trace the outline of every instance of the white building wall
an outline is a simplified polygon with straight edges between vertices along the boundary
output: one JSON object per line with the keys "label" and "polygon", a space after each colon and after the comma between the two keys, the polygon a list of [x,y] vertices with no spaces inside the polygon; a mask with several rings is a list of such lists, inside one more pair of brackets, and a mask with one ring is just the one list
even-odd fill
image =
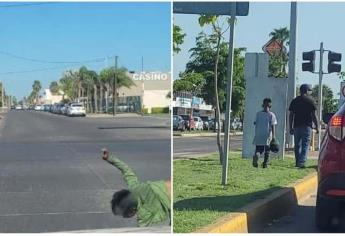
{"label": "white building wall", "polygon": [[252,157],[256,148],[253,144],[254,134],[255,130],[254,123],[255,118],[258,111],[262,110],[262,102],[264,98],[269,97],[272,99],[272,107],[271,111],[274,112],[277,118],[276,137],[280,144],[280,153],[277,154],[281,157],[284,157],[285,138],[287,95],[287,79],[268,77],[268,55],[263,53],[247,53],[245,57],[245,69],[246,91],[245,102],[243,140],[242,156],[247,158]]}
{"label": "white building wall", "polygon": [[171,99],[167,97],[167,96],[170,91],[168,90],[145,90],[143,96],[143,104],[144,108],[148,108],[148,112],[151,113],[151,108],[154,107],[170,107],[170,103]]}

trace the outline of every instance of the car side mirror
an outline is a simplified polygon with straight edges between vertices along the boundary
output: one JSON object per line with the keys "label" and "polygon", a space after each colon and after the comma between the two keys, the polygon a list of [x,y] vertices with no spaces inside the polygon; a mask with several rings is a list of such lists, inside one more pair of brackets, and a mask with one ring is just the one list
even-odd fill
{"label": "car side mirror", "polygon": [[335,113],[327,113],[325,114],[324,114],[322,119],[325,124],[328,124],[332,117]]}

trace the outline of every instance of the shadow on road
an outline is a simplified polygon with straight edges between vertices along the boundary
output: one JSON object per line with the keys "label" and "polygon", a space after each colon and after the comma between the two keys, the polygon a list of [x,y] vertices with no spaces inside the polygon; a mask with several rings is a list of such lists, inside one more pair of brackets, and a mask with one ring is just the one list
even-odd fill
{"label": "shadow on road", "polygon": [[123,126],[119,127],[98,127],[98,129],[116,129],[120,130],[121,129],[166,129],[171,127],[167,126],[124,126],[126,127]]}

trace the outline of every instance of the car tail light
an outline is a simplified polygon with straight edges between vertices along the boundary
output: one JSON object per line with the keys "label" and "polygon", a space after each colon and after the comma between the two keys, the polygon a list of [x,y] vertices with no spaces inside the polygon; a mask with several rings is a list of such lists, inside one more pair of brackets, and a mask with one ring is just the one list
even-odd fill
{"label": "car tail light", "polygon": [[342,115],[334,115],[331,119],[329,125],[329,134],[335,139],[340,141],[344,139],[345,135],[345,117]]}
{"label": "car tail light", "polygon": [[327,195],[332,196],[345,196],[345,190],[341,189],[330,189],[332,190],[328,190],[326,193]]}

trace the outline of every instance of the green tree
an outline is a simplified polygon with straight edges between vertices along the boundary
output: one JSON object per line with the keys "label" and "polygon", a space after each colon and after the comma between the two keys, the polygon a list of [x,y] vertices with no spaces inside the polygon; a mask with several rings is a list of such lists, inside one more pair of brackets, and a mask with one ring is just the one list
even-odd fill
{"label": "green tree", "polygon": [[[225,110],[225,102],[227,82],[226,76],[228,52],[228,44],[223,36],[229,28],[229,24],[232,19],[228,18],[225,19],[226,25],[225,29],[217,16],[209,16],[203,15],[199,17],[199,23],[202,27],[207,26],[211,27],[211,34],[208,35],[203,32],[198,35],[196,39],[196,46],[190,49],[191,56],[189,61],[186,66],[184,73],[198,73],[202,75],[204,79],[204,85],[201,90],[201,95],[207,103],[212,104],[215,109],[217,119],[216,122],[220,125],[220,113]],[[232,110],[238,112],[243,108],[234,108],[244,103],[240,99],[244,99],[244,88],[245,86],[243,73],[244,71],[244,58],[242,54],[245,50],[244,48],[236,48],[234,51],[234,72],[233,81],[232,106]],[[222,162],[223,156],[223,150],[220,133],[218,129],[217,138],[217,143],[220,161]],[[239,99],[233,97],[238,95]],[[243,96],[239,96],[242,92]]]}
{"label": "green tree", "polygon": [[59,85],[57,81],[52,81],[50,84],[49,88],[51,93],[54,95],[57,95],[59,93],[60,89]]}
{"label": "green tree", "polygon": [[178,79],[173,82],[173,91],[186,91],[191,92],[196,96],[200,96],[202,91],[205,84],[205,79],[204,79],[202,74],[200,73],[190,72],[192,73],[183,73],[180,75],[181,79]]}
{"label": "green tree", "polygon": [[39,98],[39,94],[41,89],[42,88],[41,83],[39,80],[35,80],[32,86],[32,97],[35,101],[37,103]]}
{"label": "green tree", "polygon": [[[323,114],[330,113],[335,113],[337,110],[337,99],[334,99],[333,90],[332,92],[331,88],[326,85],[323,85],[322,88],[322,103],[323,107],[322,111]],[[318,103],[319,85],[315,85],[312,90],[312,96],[317,105]]]}
{"label": "green tree", "polygon": [[[269,57],[269,70],[270,76],[273,76],[279,78],[286,78],[287,74],[286,69],[288,61],[288,55],[287,51],[283,50],[282,51],[275,53]],[[269,35],[271,38],[277,41],[282,45],[287,48],[289,44],[289,39],[290,33],[287,27],[281,27],[283,28],[274,29]]]}
{"label": "green tree", "polygon": [[117,85],[116,92],[117,94],[118,89],[122,87],[130,88],[135,84],[129,75],[127,68],[123,67],[122,67],[115,69],[115,67],[110,67],[102,70],[101,69],[100,76],[100,80],[102,84],[106,89],[106,111],[108,111],[108,101],[109,95],[113,93],[114,85],[113,87],[115,75],[116,74],[117,81]]}
{"label": "green tree", "polygon": [[183,44],[184,40],[184,37],[187,35],[181,31],[183,30],[178,26],[177,25],[173,25],[173,52],[177,54],[178,53],[179,53],[181,49],[180,48],[179,46]]}

